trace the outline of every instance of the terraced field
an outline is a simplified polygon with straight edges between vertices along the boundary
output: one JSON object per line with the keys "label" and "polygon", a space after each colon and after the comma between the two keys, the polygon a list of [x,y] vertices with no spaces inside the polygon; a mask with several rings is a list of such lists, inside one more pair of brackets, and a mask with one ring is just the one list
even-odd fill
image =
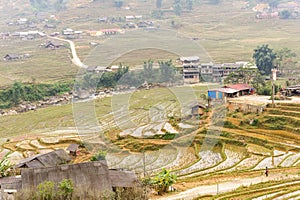
{"label": "terraced field", "polygon": [[[184,182],[194,181],[201,177],[209,177],[217,175],[221,175],[229,177],[236,173],[259,172],[263,175],[264,170],[267,166],[270,170],[277,169],[287,169],[300,166],[299,117],[300,112],[298,104],[277,104],[275,108],[267,108],[262,114],[252,113],[243,113],[238,111],[228,112],[224,104],[215,104],[212,109],[205,112],[203,116],[191,117],[189,104],[182,104],[182,99],[178,100],[178,96],[164,88],[158,88],[151,91],[141,90],[134,93],[124,94],[115,99],[115,107],[109,104],[110,98],[95,100],[95,112],[100,115],[96,118],[101,126],[103,132],[94,132],[96,124],[90,123],[80,127],[83,131],[70,127],[54,131],[45,131],[16,135],[8,140],[2,138],[0,156],[4,156],[9,151],[13,152],[9,157],[12,162],[16,163],[21,159],[39,153],[44,153],[59,148],[65,148],[72,143],[83,143],[87,150],[81,149],[82,153],[73,162],[81,162],[88,161],[93,153],[98,149],[104,147],[108,148],[107,161],[110,168],[119,168],[132,170],[141,176],[146,175],[152,176],[156,174],[163,168],[167,168],[177,175],[179,183]],[[277,198],[295,198],[299,195],[296,191],[300,187],[298,182],[291,182],[288,191],[282,191],[280,185],[274,185],[268,194],[263,190],[253,193],[238,193],[248,198],[261,198],[267,195],[272,195]],[[182,92],[183,88],[176,88],[177,92]],[[119,102],[130,99],[124,105]],[[37,111],[38,112],[51,112],[51,110]],[[82,114],[89,113],[83,109]],[[227,199],[227,196],[219,196],[223,198]],[[184,98],[188,100],[194,98]]]}

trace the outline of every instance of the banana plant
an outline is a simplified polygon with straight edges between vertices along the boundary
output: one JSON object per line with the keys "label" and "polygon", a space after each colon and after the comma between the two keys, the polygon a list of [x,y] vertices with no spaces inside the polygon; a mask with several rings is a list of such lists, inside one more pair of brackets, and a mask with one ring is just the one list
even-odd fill
{"label": "banana plant", "polygon": [[12,165],[8,159],[8,157],[11,152],[9,152],[1,159],[0,164],[0,177],[5,177],[10,175],[10,170],[8,169],[10,169]]}

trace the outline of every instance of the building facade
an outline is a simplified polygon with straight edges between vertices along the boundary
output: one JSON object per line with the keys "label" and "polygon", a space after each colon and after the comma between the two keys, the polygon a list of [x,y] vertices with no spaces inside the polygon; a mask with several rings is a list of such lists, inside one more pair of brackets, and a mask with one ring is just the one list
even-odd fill
{"label": "building facade", "polygon": [[195,56],[191,56],[193,57],[182,57],[181,56],[180,61],[183,67],[183,77],[184,83],[192,84],[195,83],[199,83],[200,79],[199,67],[200,61],[199,57]]}

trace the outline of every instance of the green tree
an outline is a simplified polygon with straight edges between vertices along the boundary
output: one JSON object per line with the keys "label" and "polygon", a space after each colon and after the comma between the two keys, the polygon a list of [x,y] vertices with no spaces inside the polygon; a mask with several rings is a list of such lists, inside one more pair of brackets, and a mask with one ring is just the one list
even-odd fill
{"label": "green tree", "polygon": [[267,2],[271,8],[276,8],[277,6],[280,2],[280,0],[268,0]]}
{"label": "green tree", "polygon": [[273,64],[276,58],[276,54],[273,51],[273,49],[269,48],[268,44],[263,44],[262,46],[258,46],[254,51],[253,57],[260,73],[265,75],[269,75],[271,74],[271,70],[274,68],[274,64]]}
{"label": "green tree", "polygon": [[253,74],[254,74],[256,70],[253,70],[245,68],[241,68],[234,72],[230,73],[226,78],[224,81],[225,84],[229,84],[246,83],[248,84],[251,80],[253,78]]}
{"label": "green tree", "polygon": [[193,10],[193,0],[186,0],[186,6],[188,10]]}
{"label": "green tree", "polygon": [[149,61],[144,61],[143,67],[144,69],[144,75],[147,80],[148,81],[152,81],[153,75],[153,61],[151,60],[147,60]]}
{"label": "green tree", "polygon": [[118,8],[121,8],[123,6],[124,2],[123,0],[115,0],[114,2],[114,6]]}
{"label": "green tree", "polygon": [[289,19],[291,15],[290,11],[286,10],[284,10],[280,12],[280,18],[283,19]]}
{"label": "green tree", "polygon": [[22,83],[18,82],[15,82],[12,87],[11,90],[11,101],[13,104],[13,106],[16,106],[21,102],[23,94],[23,88]]}
{"label": "green tree", "polygon": [[217,5],[222,1],[220,0],[209,0],[209,4],[216,5]]}
{"label": "green tree", "polygon": [[156,0],[156,8],[161,8],[162,6],[162,0]]}
{"label": "green tree", "polygon": [[151,184],[154,185],[154,186],[157,191],[159,195],[161,195],[166,192],[168,191],[169,186],[171,186],[175,183],[176,183],[177,176],[173,174],[169,173],[171,172],[165,169],[161,169],[163,170],[156,176],[151,180]]}
{"label": "green tree", "polygon": [[162,82],[169,82],[173,80],[174,79],[175,71],[174,67],[171,60],[167,61],[160,61],[158,62],[160,71],[160,77],[159,81]]}
{"label": "green tree", "polygon": [[286,68],[292,68],[296,66],[297,62],[295,59],[297,56],[297,54],[290,49],[286,48],[283,48],[276,51],[276,58],[275,63],[278,68],[279,69],[283,71],[285,67]]}
{"label": "green tree", "polygon": [[174,3],[174,11],[177,16],[180,16],[182,11],[181,1],[179,0],[175,0]]}
{"label": "green tree", "polygon": [[266,85],[266,83],[264,79],[259,72],[256,72],[251,82],[251,86],[252,84],[253,86],[256,90],[257,91],[261,91],[263,87],[264,88]]}

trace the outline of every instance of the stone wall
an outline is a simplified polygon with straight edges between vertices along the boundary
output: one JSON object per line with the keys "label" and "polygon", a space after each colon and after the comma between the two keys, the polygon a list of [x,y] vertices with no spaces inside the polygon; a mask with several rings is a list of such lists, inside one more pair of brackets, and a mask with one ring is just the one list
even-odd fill
{"label": "stone wall", "polygon": [[39,184],[45,181],[52,181],[56,183],[60,182],[64,179],[72,179],[75,187],[80,188],[86,188],[99,191],[106,190],[111,190],[112,188],[111,180],[109,176],[109,171],[106,162],[102,161],[94,162],[66,165],[52,167],[38,168],[34,169],[32,168],[28,168],[22,169],[21,173],[22,179],[22,189],[28,189],[35,188]]}

